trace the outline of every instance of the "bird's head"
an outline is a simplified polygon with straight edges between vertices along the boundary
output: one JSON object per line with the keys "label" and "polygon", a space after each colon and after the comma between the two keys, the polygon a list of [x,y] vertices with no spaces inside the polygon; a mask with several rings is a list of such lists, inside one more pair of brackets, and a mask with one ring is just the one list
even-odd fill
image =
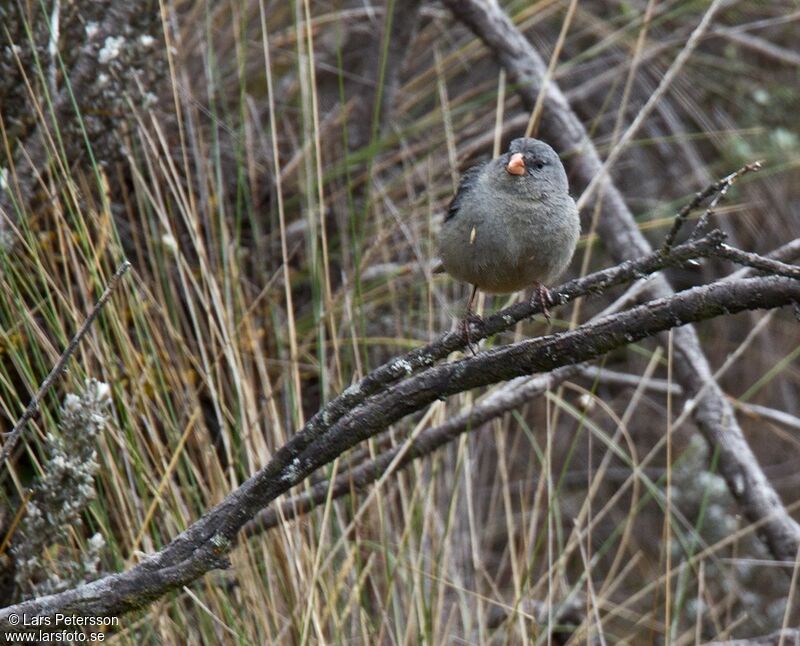
{"label": "bird's head", "polygon": [[568,192],[568,183],[565,171],[558,155],[548,144],[534,138],[519,138],[512,141],[507,152],[494,160],[494,175],[506,190],[521,191],[535,195],[554,190]]}

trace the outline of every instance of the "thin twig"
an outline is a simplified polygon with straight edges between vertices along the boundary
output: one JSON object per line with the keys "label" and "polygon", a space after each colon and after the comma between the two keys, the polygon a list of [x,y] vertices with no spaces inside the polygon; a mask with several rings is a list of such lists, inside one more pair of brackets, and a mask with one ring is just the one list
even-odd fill
{"label": "thin twig", "polygon": [[[716,384],[694,409],[694,421],[711,445],[726,448],[720,454],[720,470],[748,518],[761,526],[766,541],[776,558],[794,558],[800,537],[800,526],[782,506],[778,495],[762,471],[736,419],[735,412]],[[621,192],[605,174],[614,153],[603,163],[582,122],[571,108],[556,82],[550,82],[546,92],[541,133],[557,150],[579,152],[566,160],[576,184],[587,186],[604,178],[600,190],[602,214],[598,221],[598,232],[610,254],[618,261],[651,253],[651,246],[640,230]],[[529,41],[498,4],[477,0],[442,0],[444,5],[479,37],[497,58],[527,109],[533,108],[546,71],[546,65]],[[695,329],[689,326],[675,328],[674,337],[676,357],[675,378],[689,396],[700,391],[713,374]],[[665,278],[661,276],[651,281],[648,293],[655,298],[667,297],[673,290]]]}
{"label": "thin twig", "polygon": [[793,278],[800,279],[800,266],[786,263],[768,258],[752,252],[747,252],[737,249],[726,244],[721,244],[714,254],[732,261],[738,264],[750,267],[775,275],[779,275]]}
{"label": "thin twig", "polygon": [[[290,463],[313,442],[318,440],[341,418],[373,395],[382,391],[389,385],[429,367],[455,351],[463,350],[466,345],[463,333],[452,332],[444,335],[432,343],[394,358],[377,368],[329,402],[309,420],[305,425],[276,455],[285,465]],[[689,260],[712,255],[725,237],[721,231],[711,231],[708,235],[694,242],[674,247],[668,254],[652,253],[568,282],[551,292],[555,307],[563,305],[580,296],[602,293],[613,287],[656,272],[664,268],[683,265]],[[540,312],[541,305],[525,300],[472,324],[469,337],[475,342],[509,329],[515,324]]]}
{"label": "thin twig", "polygon": [[693,200],[685,205],[675,217],[672,227],[665,238],[661,250],[664,254],[672,247],[679,232],[691,212],[699,206],[712,195],[717,194],[714,200],[696,226],[695,232],[699,231],[702,223],[703,227],[710,213],[718,203],[721,198],[735,181],[747,172],[760,170],[763,162],[757,161],[743,167],[712,184],[696,194]]}
{"label": "thin twig", "polygon": [[531,137],[537,134],[546,95],[547,86],[552,77],[560,57],[561,52],[569,29],[573,19],[577,5],[577,0],[571,0],[549,63],[535,104],[525,131],[525,137]]}
{"label": "thin twig", "polygon": [[800,55],[794,51],[777,45],[769,41],[755,35],[734,29],[722,26],[718,26],[710,33],[717,34],[733,42],[751,50],[762,56],[766,56],[771,58],[781,64],[793,67],[800,67]]}
{"label": "thin twig", "polygon": [[[670,328],[744,310],[781,307],[800,299],[800,282],[788,278],[770,276],[731,281],[721,281],[674,294],[563,333],[530,339],[482,353],[474,358],[437,365],[382,392],[349,412],[325,435],[287,463],[282,448],[270,462],[158,553],[150,556],[128,571],[110,575],[67,591],[0,609],[0,628],[10,625],[10,615],[55,616],[57,614],[116,615],[144,606],[173,589],[184,586],[210,570],[230,565],[225,556],[242,527],[266,506],[321,467],[359,443],[382,432],[387,426],[443,397],[536,372],[552,371],[563,366],[588,361],[628,344]],[[769,486],[762,472],[753,466],[738,473],[725,475],[741,482],[732,492],[740,501],[754,490]],[[800,540],[800,533],[781,534],[781,543],[770,547],[785,560],[794,559]],[[775,496],[769,511],[753,521],[765,530],[786,511]],[[746,445],[733,436],[720,446],[720,453],[741,452]]]}
{"label": "thin twig", "polygon": [[706,229],[708,220],[713,211],[721,200],[726,194],[732,184],[740,177],[750,171],[756,172],[762,168],[762,161],[757,161],[742,168],[724,181],[717,194],[712,200],[704,213],[699,219],[692,234],[690,239],[695,239]]}
{"label": "thin twig", "polygon": [[[796,238],[771,251],[762,257],[772,260],[776,260],[784,262],[788,262],[800,257],[800,238]],[[736,280],[753,274],[753,267],[743,267],[725,278],[724,280]]]}
{"label": "thin twig", "polygon": [[77,332],[72,338],[54,366],[32,398],[28,406],[12,430],[7,434],[7,438],[0,455],[0,465],[2,465],[13,450],[27,424],[37,413],[42,398],[52,385],[61,372],[65,369],[67,363],[103,307],[107,302],[120,279],[131,267],[130,261],[125,260],[117,269],[94,307]]}

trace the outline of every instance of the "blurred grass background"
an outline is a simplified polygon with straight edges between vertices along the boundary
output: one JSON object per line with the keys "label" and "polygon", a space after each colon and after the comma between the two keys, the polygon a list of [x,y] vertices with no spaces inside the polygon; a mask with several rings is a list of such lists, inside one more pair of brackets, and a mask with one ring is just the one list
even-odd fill
{"label": "blurred grass background", "polygon": [[[4,431],[11,428],[123,257],[135,268],[115,293],[2,476],[5,548],[27,489],[41,472],[43,440],[57,430],[59,402],[91,376],[111,385],[114,415],[98,446],[97,494],[69,548],[48,558],[80,558],[95,531],[106,537],[103,571],[118,571],[164,545],[261,466],[321,405],[385,360],[451,329],[463,311],[466,287],[430,273],[439,223],[462,171],[523,133],[529,117],[487,50],[437,3],[143,1],[120,10],[121,52],[114,56],[104,30],[118,3],[9,3],[2,32],[2,187],[13,218],[0,259],[0,396]],[[114,643],[545,643],[556,640],[687,644],[770,632],[800,619],[797,597],[715,475],[715,458],[689,421],[675,429],[670,464],[663,437],[684,400],[668,380],[671,354],[662,339],[650,339],[606,357],[600,373],[584,374],[387,480],[373,492],[356,492],[236,547],[231,570],[215,573],[123,620]],[[790,1],[728,4],[612,173],[651,241],[662,241],[673,213],[709,182],[755,159],[766,159],[765,171],[742,178],[714,218],[736,245],[765,253],[800,232],[798,5]],[[700,19],[708,3],[678,0],[657,3],[648,22],[645,1],[579,2],[554,75],[603,153],[638,112]],[[737,314],[697,326],[713,367],[718,368],[763,317],[769,318],[720,380],[768,476],[793,511],[798,503],[798,328],[791,312]],[[546,60],[554,49],[568,2],[501,3]],[[441,401],[387,432],[394,441],[465,410],[492,388]],[[712,261],[697,269],[669,271],[678,290],[726,274],[731,266]],[[600,240],[584,237],[570,271],[574,276],[591,248],[587,271],[610,264]],[[547,330],[538,320],[488,343],[501,343]],[[542,626],[549,612],[566,626],[573,617],[580,626],[551,636]],[[623,94],[637,39],[647,29],[628,95]],[[102,59],[88,75],[76,72],[88,46]],[[582,304],[584,321],[622,292]],[[35,150],[35,171],[22,172],[25,150]],[[665,516],[666,474],[670,473],[672,516]],[[486,297],[481,305],[495,311],[509,299]],[[13,579],[14,560],[5,549],[2,566]],[[556,328],[569,325],[569,309],[557,312]],[[9,583],[3,606],[19,599]]]}

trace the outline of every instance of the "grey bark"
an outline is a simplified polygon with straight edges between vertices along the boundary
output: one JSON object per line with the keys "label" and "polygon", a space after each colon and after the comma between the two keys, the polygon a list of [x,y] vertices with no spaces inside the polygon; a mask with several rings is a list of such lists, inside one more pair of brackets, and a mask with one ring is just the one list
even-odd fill
{"label": "grey bark", "polygon": [[347,449],[382,431],[390,424],[442,397],[540,371],[552,371],[559,367],[591,360],[629,343],[687,323],[751,309],[780,307],[800,301],[800,281],[790,278],[771,276],[721,281],[652,301],[616,315],[608,316],[568,332],[530,339],[459,361],[434,366],[370,398],[340,418],[324,435],[287,462],[281,453],[165,549],[126,572],[111,575],[71,590],[27,601],[0,610],[0,628],[13,628],[11,616],[54,616],[58,613],[92,616],[115,616],[144,606],[169,591],[189,583],[210,570],[228,565],[225,557],[240,529],[261,509]]}
{"label": "grey bark", "polygon": [[[712,371],[700,345],[696,332],[690,325],[674,330],[675,377],[687,393],[697,393],[705,386],[705,394],[694,410],[694,420],[710,444],[720,448],[719,462],[723,476],[748,520],[762,524],[762,533],[771,552],[778,560],[794,560],[800,545],[800,525],[788,514],[777,493],[763,473],[738,424],[733,410],[718,385],[713,382]],[[543,86],[547,67],[538,53],[495,1],[473,0],[443,0],[444,5],[491,50],[514,84],[526,108],[532,109]],[[540,134],[562,153],[576,153],[567,157],[567,165],[580,184],[587,185],[601,172],[602,162],[584,127],[555,82],[550,81],[546,88]],[[598,232],[606,247],[617,262],[650,253],[651,246],[640,231],[620,192],[609,178],[597,193],[602,202],[602,211],[598,220]],[[651,297],[662,298],[672,293],[672,289],[665,277],[658,277],[649,288]]]}

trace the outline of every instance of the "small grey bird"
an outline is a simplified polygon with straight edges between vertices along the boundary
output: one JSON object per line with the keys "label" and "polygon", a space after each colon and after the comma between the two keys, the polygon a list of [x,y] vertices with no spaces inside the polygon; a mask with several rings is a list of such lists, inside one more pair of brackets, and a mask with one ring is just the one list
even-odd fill
{"label": "small grey bird", "polygon": [[467,317],[472,316],[471,308],[477,288],[492,293],[509,293],[533,286],[548,319],[547,305],[551,300],[547,287],[561,275],[571,261],[580,233],[580,223],[576,205],[569,193],[568,180],[560,158],[548,144],[534,138],[518,138],[511,142],[508,152],[495,159],[471,168],[464,173],[457,191],[451,203],[440,233],[440,255],[445,270],[455,278],[474,285],[467,308]]}

